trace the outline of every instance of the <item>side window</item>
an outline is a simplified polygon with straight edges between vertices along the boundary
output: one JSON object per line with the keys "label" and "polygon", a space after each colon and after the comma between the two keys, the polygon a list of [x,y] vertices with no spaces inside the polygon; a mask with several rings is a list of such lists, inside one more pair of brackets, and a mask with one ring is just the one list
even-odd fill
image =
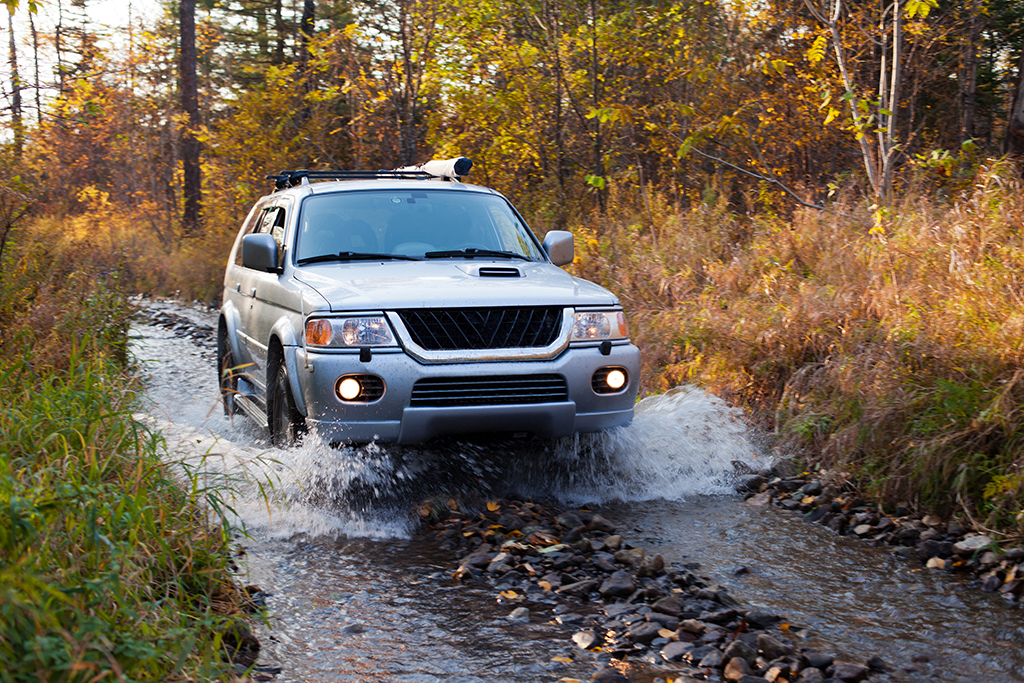
{"label": "side window", "polygon": [[245,235],[257,232],[261,224],[261,218],[266,214],[267,208],[262,210],[255,210],[250,213],[246,220],[241,230],[235,250],[234,261],[235,265],[240,266],[242,265],[241,237]]}
{"label": "side window", "polygon": [[285,217],[286,213],[284,207],[271,207],[267,212],[263,219],[260,232],[267,232],[273,236],[278,245],[279,249],[283,249],[285,232]]}

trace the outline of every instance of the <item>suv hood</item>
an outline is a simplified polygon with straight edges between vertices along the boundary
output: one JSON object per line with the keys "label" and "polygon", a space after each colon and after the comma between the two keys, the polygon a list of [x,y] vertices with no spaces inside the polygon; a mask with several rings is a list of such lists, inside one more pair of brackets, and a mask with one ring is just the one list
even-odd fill
{"label": "suv hood", "polygon": [[[296,279],[314,289],[329,302],[331,311],[386,310],[413,308],[439,308],[514,306],[570,306],[617,305],[618,301],[609,291],[593,283],[573,277],[561,269],[548,263],[513,260],[457,259],[440,259],[425,261],[403,261],[328,263],[304,266],[293,274]],[[490,268],[519,270],[520,277],[491,277],[478,274]]]}

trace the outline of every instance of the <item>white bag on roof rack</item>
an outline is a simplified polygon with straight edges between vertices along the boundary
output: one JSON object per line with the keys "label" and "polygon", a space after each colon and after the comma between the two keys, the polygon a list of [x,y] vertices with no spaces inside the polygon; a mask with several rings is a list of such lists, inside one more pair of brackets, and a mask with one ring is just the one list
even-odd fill
{"label": "white bag on roof rack", "polygon": [[457,179],[468,174],[472,166],[472,161],[465,157],[457,157],[452,159],[442,160],[433,160],[417,165],[398,168],[396,171],[421,171],[435,177]]}

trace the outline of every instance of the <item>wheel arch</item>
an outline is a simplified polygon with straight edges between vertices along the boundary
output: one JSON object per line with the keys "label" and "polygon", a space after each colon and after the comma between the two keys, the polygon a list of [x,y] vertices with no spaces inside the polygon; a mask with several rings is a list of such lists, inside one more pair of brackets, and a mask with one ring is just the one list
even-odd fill
{"label": "wheel arch", "polygon": [[276,323],[272,329],[268,347],[267,384],[269,388],[271,376],[272,366],[270,361],[275,354],[279,354],[286,367],[295,408],[301,415],[306,416],[307,412],[302,389],[299,383],[299,372],[301,368],[297,361],[296,352],[300,345],[291,322],[283,318]]}

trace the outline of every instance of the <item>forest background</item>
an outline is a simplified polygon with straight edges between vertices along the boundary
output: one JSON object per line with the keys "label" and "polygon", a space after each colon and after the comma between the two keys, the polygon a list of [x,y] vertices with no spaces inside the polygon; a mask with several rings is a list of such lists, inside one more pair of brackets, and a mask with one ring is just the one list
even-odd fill
{"label": "forest background", "polygon": [[388,168],[461,154],[474,159],[471,180],[505,192],[540,236],[549,229],[571,229],[578,240],[575,272],[619,293],[644,356],[644,392],[653,394],[693,381],[743,406],[784,452],[796,452],[809,466],[848,472],[882,505],[919,507],[964,517],[1013,537],[1024,531],[1024,281],[1024,200],[1017,161],[1024,152],[1024,3],[1013,0],[446,0],[185,0],[159,3],[152,18],[136,18],[113,40],[90,17],[88,0],[49,0],[44,6],[55,26],[36,25],[37,2],[9,0],[0,204],[0,287],[4,343],[56,301],[73,272],[123,291],[161,293],[216,302],[229,245],[252,202],[270,189],[265,174],[291,168]]}

